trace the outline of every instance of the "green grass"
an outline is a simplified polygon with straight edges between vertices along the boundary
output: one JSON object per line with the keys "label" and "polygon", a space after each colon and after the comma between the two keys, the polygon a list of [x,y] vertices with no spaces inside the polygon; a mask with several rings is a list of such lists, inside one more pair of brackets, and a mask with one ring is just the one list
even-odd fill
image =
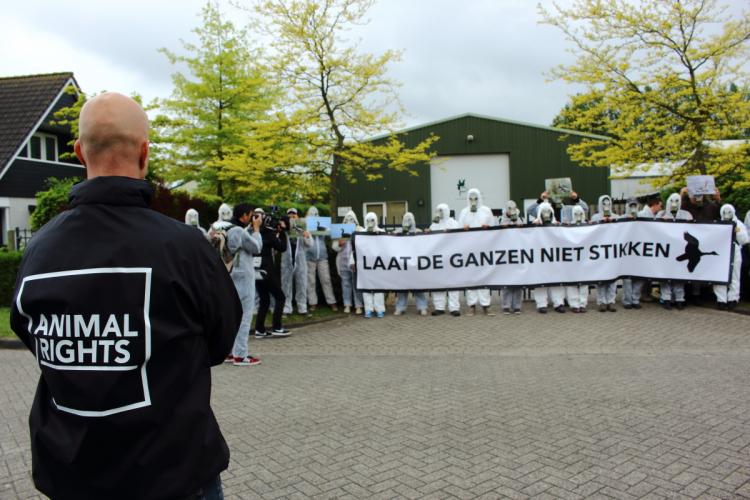
{"label": "green grass", "polygon": [[[329,307],[324,306],[315,310],[311,316],[295,314],[289,315],[284,321],[284,326],[289,326],[305,322],[329,318],[334,316],[343,317],[349,316],[341,312],[341,309],[337,312],[332,311]],[[15,334],[10,327],[10,307],[0,307],[0,338],[16,338]],[[270,313],[266,320],[270,320]]]}
{"label": "green grass", "polygon": [[10,307],[0,307],[0,338],[16,338],[15,333],[11,330],[10,325]]}

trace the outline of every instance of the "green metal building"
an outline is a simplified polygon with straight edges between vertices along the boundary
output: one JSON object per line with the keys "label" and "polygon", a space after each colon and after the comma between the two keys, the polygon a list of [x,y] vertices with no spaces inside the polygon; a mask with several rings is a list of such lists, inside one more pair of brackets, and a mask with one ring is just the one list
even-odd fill
{"label": "green metal building", "polygon": [[382,179],[369,181],[361,177],[354,182],[341,180],[339,184],[339,215],[351,208],[362,220],[366,212],[373,211],[391,224],[400,224],[402,214],[409,210],[414,213],[418,224],[425,224],[431,219],[434,207],[440,203],[447,203],[457,214],[466,204],[466,190],[476,187],[480,189],[487,205],[494,209],[502,209],[508,199],[514,200],[522,210],[545,190],[545,179],[569,177],[572,181],[572,187],[588,204],[595,204],[600,194],[610,194],[609,168],[595,168],[581,167],[571,160],[566,151],[568,145],[585,137],[599,137],[582,133],[472,114],[467,114],[415,127],[399,132],[398,137],[407,147],[412,147],[433,134],[440,138],[432,145],[437,157],[429,164],[417,164],[412,167],[417,176],[408,173],[384,170]]}

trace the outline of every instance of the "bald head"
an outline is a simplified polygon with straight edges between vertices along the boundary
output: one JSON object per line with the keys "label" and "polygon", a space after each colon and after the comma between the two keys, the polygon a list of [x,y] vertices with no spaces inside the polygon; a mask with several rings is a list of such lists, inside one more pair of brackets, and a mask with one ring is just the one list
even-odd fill
{"label": "bald head", "polygon": [[79,121],[79,138],[75,144],[75,152],[79,159],[87,168],[88,178],[116,175],[137,178],[144,178],[147,172],[148,156],[148,132],[149,128],[147,116],[139,104],[129,97],[116,93],[108,92],[99,95],[86,102],[81,110]]}

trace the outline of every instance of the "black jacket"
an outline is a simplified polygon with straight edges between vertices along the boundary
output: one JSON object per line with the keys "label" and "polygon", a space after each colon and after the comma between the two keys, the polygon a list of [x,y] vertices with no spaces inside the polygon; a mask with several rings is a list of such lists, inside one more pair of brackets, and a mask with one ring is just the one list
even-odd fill
{"label": "black jacket", "polygon": [[273,251],[282,252],[286,251],[287,245],[287,236],[285,231],[275,231],[262,226],[260,233],[263,241],[263,246],[260,254],[261,258],[261,264],[259,268],[263,273],[263,279],[272,278],[275,276],[275,272],[273,258]]}
{"label": "black jacket", "polygon": [[75,186],[70,193],[70,209],[50,221],[30,241],[19,270],[11,319],[12,328],[36,357],[42,373],[30,414],[33,478],[38,490],[53,498],[174,498],[190,494],[228,467],[229,451],[210,407],[211,365],[221,364],[231,347],[243,312],[235,288],[221,261],[199,231],[147,208],[153,191],[148,182],[122,177],[98,177]]}

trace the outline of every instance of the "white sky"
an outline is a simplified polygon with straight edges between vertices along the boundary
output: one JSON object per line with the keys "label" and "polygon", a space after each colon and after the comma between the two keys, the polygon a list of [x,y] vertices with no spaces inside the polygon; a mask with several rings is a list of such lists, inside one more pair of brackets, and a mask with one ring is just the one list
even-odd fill
{"label": "white sky", "polygon": [[[548,82],[544,73],[557,64],[573,62],[566,50],[569,45],[555,28],[538,24],[537,0],[379,0],[369,13],[370,23],[357,31],[363,51],[379,53],[387,49],[404,49],[403,60],[390,68],[389,75],[402,83],[399,94],[407,114],[401,122],[410,126],[469,112],[547,125],[577,89],[561,82]],[[198,25],[204,0],[131,0],[127,2],[94,0],[23,0],[4,10],[0,42],[0,76],[72,71],[85,93],[110,90],[126,93],[138,92],[148,101],[156,97],[167,97],[172,91],[170,76],[174,69],[157,49],[162,47],[181,52],[180,39],[192,39],[191,29]],[[223,9],[240,26],[247,17],[222,2]],[[747,7],[746,0],[723,0],[733,12]]]}

